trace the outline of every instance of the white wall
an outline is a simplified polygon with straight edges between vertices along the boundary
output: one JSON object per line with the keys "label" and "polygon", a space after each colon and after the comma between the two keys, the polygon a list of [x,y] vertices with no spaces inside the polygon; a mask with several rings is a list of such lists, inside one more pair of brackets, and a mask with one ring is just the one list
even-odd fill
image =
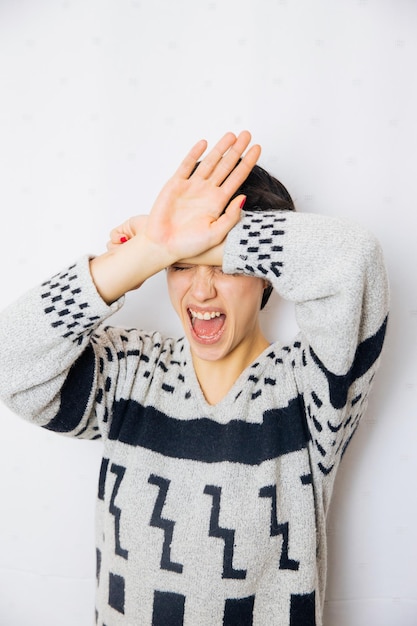
{"label": "white wall", "polygon": [[[367,416],[342,463],[329,522],[329,576],[325,626],[417,626],[417,551],[416,526],[417,344],[416,217],[417,5],[416,0],[154,0],[0,0],[0,105],[1,309],[21,292],[85,253],[103,251],[110,228],[131,214],[148,211],[154,195],[192,143],[203,136],[211,142],[226,131],[248,128],[263,146],[261,162],[287,185],[300,210],[347,216],[368,225],[382,241],[392,285],[392,313],[384,360]],[[87,626],[92,623],[94,584],[94,502],[101,444],[73,441],[38,429],[13,415],[0,406],[0,626]],[[167,300],[159,295],[164,286],[163,277],[157,277],[138,294],[132,294],[117,321],[180,332]],[[290,309],[281,305],[267,313],[263,323],[271,337],[291,335],[295,328]]]}

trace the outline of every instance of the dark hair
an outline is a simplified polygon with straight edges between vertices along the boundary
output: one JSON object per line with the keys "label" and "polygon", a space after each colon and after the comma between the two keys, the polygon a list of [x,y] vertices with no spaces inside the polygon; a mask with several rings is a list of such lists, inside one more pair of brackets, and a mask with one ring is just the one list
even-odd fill
{"label": "dark hair", "polygon": [[[293,201],[289,193],[282,183],[257,164],[255,165],[246,179],[233,196],[233,198],[241,194],[246,195],[246,201],[243,210],[256,211],[268,211],[272,210],[289,211],[295,211],[296,209]],[[261,305],[262,310],[267,303],[272,292],[272,286],[270,285],[264,289]]]}

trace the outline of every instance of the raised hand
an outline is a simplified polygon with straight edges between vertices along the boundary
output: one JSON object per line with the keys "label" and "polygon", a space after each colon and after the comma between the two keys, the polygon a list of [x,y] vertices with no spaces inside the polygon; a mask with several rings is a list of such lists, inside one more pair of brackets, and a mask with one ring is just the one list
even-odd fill
{"label": "raised hand", "polygon": [[237,137],[232,133],[227,133],[201,161],[197,164],[207,147],[207,141],[201,140],[193,147],[173,176],[165,185],[158,196],[149,215],[132,218],[111,232],[111,244],[117,245],[141,232],[152,244],[161,248],[167,265],[181,259],[194,257],[220,243],[240,218],[240,209],[245,196],[238,196],[229,205],[229,200],[249,174],[260,155],[260,147],[254,144],[243,157],[252,137],[248,131],[244,131]]}
{"label": "raised hand", "polygon": [[195,258],[212,250],[219,250],[227,234],[240,219],[240,209],[245,196],[238,196],[231,201],[230,199],[247,177],[259,157],[261,149],[259,145],[254,145],[247,150],[252,137],[248,131],[243,131],[237,136],[227,132],[203,159],[202,157],[207,148],[207,142],[202,140],[195,144],[174,174],[161,190],[149,214],[134,216],[111,231],[108,252],[92,260],[90,264],[92,275],[98,290],[106,301],[111,302],[130,290],[137,288],[150,276],[180,260]]}

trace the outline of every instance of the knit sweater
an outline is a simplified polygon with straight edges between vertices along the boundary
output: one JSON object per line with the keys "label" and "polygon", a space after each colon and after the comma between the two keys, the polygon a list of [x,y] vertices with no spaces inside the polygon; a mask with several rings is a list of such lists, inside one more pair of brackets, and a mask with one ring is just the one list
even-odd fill
{"label": "knit sweater", "polygon": [[103,456],[98,483],[97,510],[97,573],[96,624],[103,626],[321,626],[326,576],[326,515],[339,462],[363,415],[383,344],[388,311],[388,287],[380,245],[370,233],[351,223],[318,215],[288,212],[246,213],[226,238],[223,271],[267,278],[282,297],[294,302],[299,334],[287,345],[272,343],[240,376],[225,397],[214,406],[207,403],[198,382],[186,340],[107,325],[106,318],[123,305],[123,299],[108,307],[94,288],[86,256],[18,300],[0,315],[0,397],[14,412],[50,430],[70,436],[102,440]]}

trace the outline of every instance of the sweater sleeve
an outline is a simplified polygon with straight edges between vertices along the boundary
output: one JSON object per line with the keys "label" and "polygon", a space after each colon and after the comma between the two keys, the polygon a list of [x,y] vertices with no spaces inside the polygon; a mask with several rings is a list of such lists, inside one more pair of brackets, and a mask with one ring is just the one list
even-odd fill
{"label": "sweater sleeve", "polygon": [[[96,361],[91,345],[93,333],[104,320],[122,306],[122,299],[109,306],[102,300],[94,286],[89,269],[89,257],[83,257],[73,265],[28,292],[0,314],[0,397],[14,412],[38,425],[63,433],[90,438],[98,438],[98,426],[92,412],[94,401],[94,386],[92,382],[95,375]],[[66,384],[70,387],[71,393],[65,394]]]}
{"label": "sweater sleeve", "polygon": [[323,473],[329,473],[343,454],[365,410],[372,381],[379,362],[386,329],[389,301],[388,281],[380,245],[371,233],[350,222],[314,214],[290,212],[246,212],[239,224],[229,233],[226,243],[223,266],[225,272],[260,276],[268,280],[281,297],[294,303],[296,319],[300,330],[292,345],[285,348],[305,409],[308,426],[317,464]]}
{"label": "sweater sleeve", "polygon": [[377,332],[385,322],[388,310],[388,285],[381,249],[373,234],[349,222],[320,215],[290,212],[252,213],[247,212],[245,218],[228,235],[223,266],[226,273],[244,273],[263,277],[270,281],[277,292],[285,299],[294,302],[297,322],[317,357],[329,371],[336,375],[344,375],[352,365],[358,346]]}

